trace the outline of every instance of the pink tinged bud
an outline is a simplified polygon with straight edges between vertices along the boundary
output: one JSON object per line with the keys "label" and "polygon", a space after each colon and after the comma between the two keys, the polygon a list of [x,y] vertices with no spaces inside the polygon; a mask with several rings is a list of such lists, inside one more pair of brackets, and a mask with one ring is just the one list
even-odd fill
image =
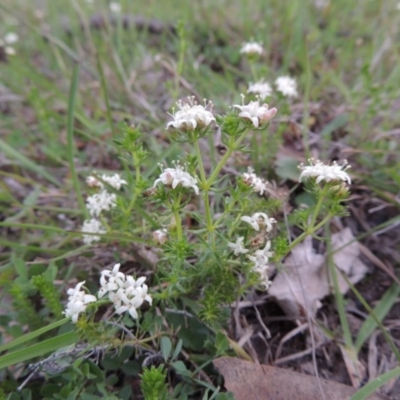
{"label": "pink tinged bud", "polygon": [[163,230],[157,230],[152,233],[153,239],[156,243],[162,245],[166,243],[168,238],[168,237],[167,233],[165,229],[161,229]]}
{"label": "pink tinged bud", "polygon": [[276,114],[277,113],[277,109],[275,107],[270,109],[268,109],[268,105],[266,104],[265,104],[261,107],[265,109],[265,112],[259,116],[259,120],[261,125],[265,124],[271,120]]}

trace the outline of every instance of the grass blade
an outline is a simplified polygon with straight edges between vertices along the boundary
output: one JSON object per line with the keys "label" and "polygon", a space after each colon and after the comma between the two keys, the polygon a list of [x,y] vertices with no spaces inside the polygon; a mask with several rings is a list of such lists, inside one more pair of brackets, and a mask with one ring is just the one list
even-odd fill
{"label": "grass blade", "polygon": [[45,170],[43,166],[39,165],[28,158],[21,153],[10,146],[0,138],[0,151],[4,152],[4,154],[18,161],[21,166],[28,169],[44,178],[51,183],[60,188],[61,183],[52,175]]}
{"label": "grass blade", "polygon": [[378,388],[385,384],[389,380],[396,378],[400,376],[400,367],[398,367],[381,375],[376,378],[372,381],[367,384],[359,390],[352,396],[350,400],[362,400],[366,399],[371,395],[376,392]]}
{"label": "grass blade", "polygon": [[48,353],[55,351],[60,348],[73,344],[77,341],[77,336],[75,332],[69,332],[64,334],[48,339],[40,343],[35,344],[26,348],[21,349],[6,355],[0,357],[0,369],[23,362],[30,359],[41,356]]}
{"label": "grass blade", "polygon": [[0,352],[11,349],[12,348],[18,346],[39,336],[51,330],[63,325],[71,320],[69,319],[71,318],[65,318],[59,321],[58,321],[39,329],[32,332],[24,335],[18,338],[0,346]]}
{"label": "grass blade", "polygon": [[[400,292],[400,287],[397,283],[393,283],[389,289],[386,292],[378,304],[373,310],[376,317],[381,321],[385,318],[386,314],[389,312],[393,305],[396,301]],[[364,343],[378,326],[374,318],[370,314],[362,325],[357,336],[356,340],[355,345],[357,352],[359,352]]]}
{"label": "grass blade", "polygon": [[80,190],[80,186],[78,178],[75,167],[74,156],[75,151],[74,150],[74,115],[76,99],[78,83],[79,75],[79,64],[77,63],[74,67],[70,87],[68,103],[67,124],[67,153],[70,169],[71,176],[73,184],[79,205],[81,210],[85,210],[85,204]]}

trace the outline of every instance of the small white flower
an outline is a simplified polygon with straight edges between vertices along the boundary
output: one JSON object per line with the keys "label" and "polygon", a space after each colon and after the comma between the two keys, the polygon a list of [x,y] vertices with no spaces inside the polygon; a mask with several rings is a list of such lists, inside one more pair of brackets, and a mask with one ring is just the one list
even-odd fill
{"label": "small white flower", "polygon": [[131,277],[132,279],[128,280],[132,283],[124,289],[119,289],[115,298],[116,302],[114,302],[116,309],[116,314],[121,314],[127,311],[134,319],[138,318],[137,310],[146,300],[151,306],[152,302],[152,297],[148,293],[148,289],[147,285],[143,284],[145,277],[138,278],[137,282]]}
{"label": "small white flower", "polygon": [[250,217],[248,216],[244,216],[240,218],[243,221],[248,223],[258,232],[261,227],[266,227],[266,232],[271,232],[273,227],[272,224],[276,223],[276,220],[273,218],[269,218],[267,214],[259,212],[254,214]]}
{"label": "small white flower", "polygon": [[102,211],[108,211],[116,206],[116,196],[114,193],[110,193],[105,190],[103,190],[98,193],[88,197],[86,202],[86,206],[91,216],[96,217],[100,215]]}
{"label": "small white flower", "polygon": [[258,95],[259,95],[260,100],[264,100],[266,97],[271,96],[272,92],[272,88],[271,87],[267,82],[264,81],[260,81],[255,83],[250,83],[248,88],[247,93],[252,93]]}
{"label": "small white flower", "polygon": [[151,306],[152,304],[152,298],[148,293],[148,287],[146,284],[142,284],[144,285],[138,287],[134,290],[131,292],[135,295],[134,296],[131,301],[132,301],[132,303],[136,304],[137,309],[138,308],[142,305],[144,301],[147,301]]}
{"label": "small white flower", "polygon": [[[109,176],[104,174],[100,176],[101,180],[105,182],[112,187],[117,190],[121,189],[122,185],[126,185],[127,183],[128,182],[123,179],[122,180],[120,176],[117,172],[113,175]],[[93,176],[88,176],[86,179],[86,183],[89,187],[93,188],[97,188],[104,189],[104,184],[100,180]]]}
{"label": "small white flower", "polygon": [[235,243],[229,242],[228,243],[228,247],[229,247],[233,250],[235,255],[237,256],[240,254],[244,254],[248,253],[249,250],[245,248],[243,243],[244,239],[244,237],[239,237],[236,241]]}
{"label": "small white flower", "polygon": [[275,80],[275,84],[277,87],[277,91],[281,92],[284,96],[291,97],[298,97],[297,86],[296,80],[288,76],[281,76],[283,77],[279,77]]}
{"label": "small white flower", "polygon": [[85,312],[88,304],[92,302],[96,302],[97,300],[96,296],[86,294],[85,292],[80,290],[83,285],[84,285],[85,281],[84,281],[77,284],[75,288],[68,289],[67,293],[69,296],[67,306],[63,314],[67,317],[71,317],[72,323],[77,323],[80,313]]}
{"label": "small white flower", "polygon": [[113,270],[104,270],[101,272],[100,283],[101,287],[98,293],[98,297],[101,298],[107,293],[113,291],[123,288],[126,280],[125,274],[119,271],[120,263],[114,265]]}
{"label": "small white flower", "polygon": [[260,249],[255,251],[255,256],[250,256],[249,254],[248,258],[252,261],[257,265],[267,265],[268,262],[270,257],[273,256],[274,252],[270,251],[271,246],[271,242],[269,241],[268,240],[264,249]]}
{"label": "small white flower", "polygon": [[314,0],[314,2],[313,2],[316,9],[323,10],[329,6],[330,2],[329,0]]}
{"label": "small white flower", "polygon": [[6,46],[4,49],[5,53],[8,55],[12,56],[16,55],[16,51],[13,47],[9,46]]}
{"label": "small white flower", "polygon": [[269,109],[269,106],[266,104],[260,105],[260,101],[250,101],[250,103],[244,106],[244,95],[242,95],[242,105],[233,105],[240,110],[239,117],[249,121],[257,128],[267,123],[274,117],[277,112],[276,108]]}
{"label": "small white flower", "polygon": [[299,179],[302,180],[303,178],[314,177],[316,178],[316,183],[318,184],[322,181],[330,182],[331,181],[344,181],[351,185],[351,179],[346,171],[350,166],[345,159],[341,166],[335,160],[330,166],[329,164],[325,165],[320,161],[312,158],[308,160],[311,165],[305,167],[303,163],[299,167],[302,171]]}
{"label": "small white flower", "polygon": [[8,32],[4,37],[4,42],[9,45],[16,43],[19,39],[18,35],[17,34],[13,32]]}
{"label": "small white flower", "polygon": [[160,229],[155,231],[152,233],[153,239],[155,242],[156,243],[162,245],[166,243],[168,239],[168,233],[167,229],[163,228],[165,229]]}
{"label": "small white flower", "polygon": [[177,162],[175,162],[175,168],[169,168],[163,169],[163,165],[160,165],[162,172],[159,177],[159,178],[154,181],[153,188],[161,181],[164,185],[172,187],[174,189],[179,185],[184,187],[193,189],[198,196],[199,192],[199,189],[197,185],[197,178],[193,177]]}
{"label": "small white flower", "polygon": [[[102,234],[106,233],[106,231],[99,220],[92,218],[93,219],[85,220],[81,229],[81,232],[85,233]],[[101,239],[101,237],[96,235],[83,235],[83,242],[88,245],[90,245],[94,242],[102,240]]]}
{"label": "small white flower", "polygon": [[91,188],[103,188],[103,186],[102,184],[96,177],[92,176],[88,176],[86,179],[86,184]]}
{"label": "small white flower", "polygon": [[184,103],[180,100],[176,103],[179,109],[179,110],[171,116],[175,119],[167,123],[166,129],[172,128],[183,131],[187,132],[193,131],[197,128],[204,128],[209,126],[213,122],[215,122],[215,119],[211,111],[213,105],[211,101],[207,103],[204,99],[204,106],[197,104],[194,97],[188,97],[188,102]]}
{"label": "small white flower", "polygon": [[240,53],[243,54],[250,56],[259,55],[257,56],[262,55],[263,51],[263,49],[262,44],[255,42],[248,42],[244,44],[243,44],[241,48]]}
{"label": "small white flower", "polygon": [[248,167],[248,171],[247,173],[243,173],[242,176],[243,182],[247,185],[252,187],[254,191],[255,192],[261,194],[259,195],[263,195],[264,191],[266,191],[267,186],[265,182],[255,174],[253,169],[250,167]]}
{"label": "small white flower", "polygon": [[133,277],[134,276],[127,276],[126,279],[124,286],[125,289],[131,288],[135,289],[141,286],[145,282],[146,278],[147,277],[140,277],[135,280]]}
{"label": "small white flower", "polygon": [[132,302],[128,301],[122,303],[124,304],[119,307],[115,309],[117,314],[121,314],[127,311],[131,316],[133,319],[137,319],[138,318],[137,307]]}
{"label": "small white flower", "polygon": [[120,190],[122,186],[127,184],[127,181],[123,179],[121,179],[120,175],[117,173],[115,173],[115,174],[111,176],[103,175],[102,174],[101,179],[112,187],[117,190]]}
{"label": "small white flower", "polygon": [[121,11],[121,4],[116,2],[111,2],[109,5],[109,7],[111,11],[111,12],[116,13],[120,13]]}

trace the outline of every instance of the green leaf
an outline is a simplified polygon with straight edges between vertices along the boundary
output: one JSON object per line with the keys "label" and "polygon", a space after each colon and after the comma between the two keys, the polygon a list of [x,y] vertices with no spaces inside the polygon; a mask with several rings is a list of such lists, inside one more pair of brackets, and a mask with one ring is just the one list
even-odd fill
{"label": "green leaf", "polygon": [[161,352],[165,361],[166,363],[168,359],[172,349],[172,345],[171,341],[168,337],[164,336],[161,339],[160,344]]}
{"label": "green leaf", "polygon": [[20,152],[14,149],[1,139],[0,140],[0,151],[9,157],[17,160],[21,166],[30,170],[41,176],[46,179],[57,187],[59,187],[63,184],[58,180],[52,175],[44,168],[31,160],[25,156]]}
{"label": "green leaf", "polygon": [[82,196],[80,188],[80,184],[78,178],[75,166],[75,159],[74,155],[75,151],[74,144],[74,124],[75,108],[76,98],[78,90],[79,74],[79,63],[76,63],[73,70],[70,87],[69,94],[68,102],[67,123],[67,153],[71,176],[73,185],[80,209],[83,210],[85,209],[85,203]]}
{"label": "green leaf", "polygon": [[396,378],[400,376],[400,367],[398,367],[381,375],[376,378],[367,384],[359,390],[352,396],[350,400],[362,400],[367,399],[371,395],[377,391],[377,389],[383,385],[390,380]]}
{"label": "green leaf", "polygon": [[230,347],[230,344],[228,340],[225,335],[221,332],[218,332],[216,336],[215,346],[216,346],[217,351],[217,355],[221,355],[227,351]]}
{"label": "green leaf", "polygon": [[33,358],[42,356],[48,353],[58,350],[58,349],[72,344],[77,341],[77,336],[75,332],[68,332],[68,333],[51,338],[44,341],[22,349],[13,352],[0,357],[0,370],[7,367]]}
{"label": "green leaf", "polygon": [[171,358],[172,361],[176,359],[181,351],[183,344],[182,338],[181,340],[180,338],[175,348]]}
{"label": "green leaf", "polygon": [[65,324],[70,321],[70,318],[65,318],[61,320],[48,325],[44,327],[27,334],[24,335],[10,342],[4,344],[0,346],[0,352],[11,349],[12,348],[18,346],[39,336],[49,331]]}
{"label": "green leaf", "polygon": [[15,258],[14,261],[14,266],[16,271],[19,276],[27,280],[28,280],[28,272],[25,261],[23,259],[19,258]]}
{"label": "green leaf", "polygon": [[182,361],[178,361],[171,363],[171,365],[174,368],[177,373],[183,376],[191,377],[191,375],[190,371],[188,371],[185,365]]}
{"label": "green leaf", "polygon": [[281,178],[294,181],[298,181],[299,179],[300,172],[298,168],[299,162],[295,159],[291,157],[280,157],[276,160],[275,164],[276,168],[275,171],[277,175]]}
{"label": "green leaf", "polygon": [[[400,293],[400,287],[395,281],[386,292],[378,303],[373,310],[375,316],[381,321],[383,320],[394,304],[397,300],[398,296]],[[358,353],[359,352],[364,343],[378,326],[374,318],[370,314],[362,325],[357,336],[355,344],[355,347]]]}

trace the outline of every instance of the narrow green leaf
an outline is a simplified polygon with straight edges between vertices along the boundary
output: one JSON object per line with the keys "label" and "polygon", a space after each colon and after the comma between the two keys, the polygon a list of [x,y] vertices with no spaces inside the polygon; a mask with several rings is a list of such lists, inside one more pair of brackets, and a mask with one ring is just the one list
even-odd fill
{"label": "narrow green leaf", "polygon": [[170,337],[163,336],[161,339],[160,344],[161,352],[165,361],[167,362],[168,359],[172,349],[172,344],[170,339],[168,338]]}
{"label": "narrow green leaf", "polygon": [[178,356],[182,349],[183,342],[180,338],[176,346],[172,355],[171,360],[174,361]]}
{"label": "narrow green leaf", "polygon": [[7,343],[0,346],[0,352],[11,349],[35,338],[51,330],[59,327],[70,321],[70,318],[65,318],[63,319],[58,321],[39,329],[34,331],[30,333],[28,333],[12,341]]}
{"label": "narrow green leaf", "polygon": [[[375,316],[381,321],[382,321],[390,310],[397,299],[400,293],[400,287],[397,283],[393,283],[387,291],[373,310]],[[370,314],[362,325],[359,331],[358,335],[356,339],[355,345],[357,352],[359,352],[364,343],[378,326],[374,318]]]}
{"label": "narrow green leaf", "polygon": [[70,87],[68,103],[67,124],[67,153],[69,164],[70,171],[73,184],[79,205],[80,209],[83,210],[85,209],[85,204],[80,189],[80,185],[75,167],[74,150],[74,117],[76,98],[78,85],[79,75],[79,64],[77,63],[74,68],[73,71]]}
{"label": "narrow green leaf", "polygon": [[18,161],[21,167],[28,169],[41,176],[56,186],[60,187],[62,183],[49,173],[41,166],[31,160],[25,156],[20,152],[14,149],[1,139],[0,140],[0,152],[4,152],[4,154]]}
{"label": "narrow green leaf", "polygon": [[10,353],[0,357],[0,370],[9,366],[17,364],[36,357],[42,356],[48,353],[53,352],[60,348],[70,345],[76,342],[78,338],[75,332],[69,332],[64,334],[63,334],[33,345]]}
{"label": "narrow green leaf", "polygon": [[362,400],[367,399],[371,395],[377,391],[377,389],[383,385],[390,380],[396,378],[400,376],[400,367],[398,367],[381,375],[376,378],[367,384],[359,390],[352,396],[350,400]]}

